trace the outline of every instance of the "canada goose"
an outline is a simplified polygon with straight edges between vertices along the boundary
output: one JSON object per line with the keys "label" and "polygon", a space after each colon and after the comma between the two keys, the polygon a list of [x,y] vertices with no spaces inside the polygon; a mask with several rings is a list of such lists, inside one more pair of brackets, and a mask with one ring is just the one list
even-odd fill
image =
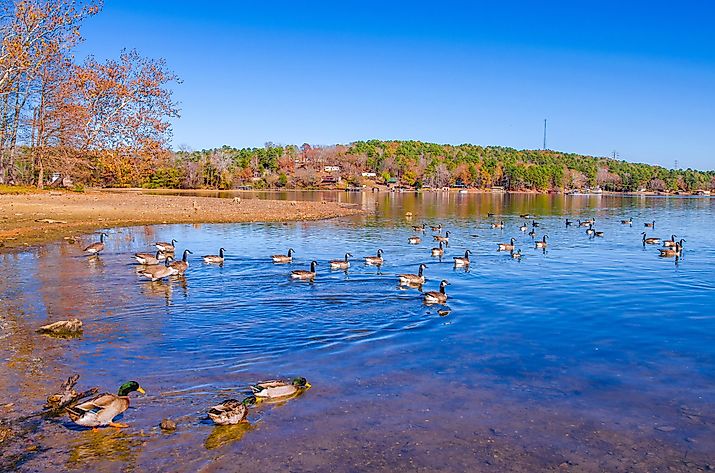
{"label": "canada goose", "polygon": [[509,243],[498,243],[498,251],[509,251],[514,249],[515,248],[514,244],[516,240],[514,239],[516,238],[511,238]]}
{"label": "canada goose", "polygon": [[425,232],[426,228],[426,224],[424,223],[420,226],[412,226],[413,231]]}
{"label": "canada goose", "polygon": [[447,295],[445,291],[446,286],[450,283],[446,280],[441,280],[439,292],[435,291],[431,291],[424,293],[423,297],[426,304],[444,304],[447,299]]}
{"label": "canada goose", "polygon": [[542,238],[542,240],[536,242],[536,248],[546,248],[547,246],[548,245],[546,240],[547,240],[548,235],[545,234]]}
{"label": "canada goose", "polygon": [[331,260],[329,263],[331,269],[348,269],[350,265],[349,261],[349,257],[352,257],[352,254],[348,253],[346,253],[344,259],[345,260]]}
{"label": "canada goose", "polygon": [[671,238],[671,240],[664,240],[663,242],[663,246],[666,247],[675,247],[676,243],[677,243],[675,239],[676,237],[676,235],[672,235]]}
{"label": "canada goose", "polygon": [[272,400],[284,399],[293,397],[311,388],[311,384],[303,377],[298,377],[290,381],[276,380],[264,381],[251,386],[250,387],[254,395],[259,399]]}
{"label": "canada goose", "polygon": [[682,243],[686,241],[682,239],[679,242],[675,242],[675,246],[667,248],[659,248],[661,258],[662,257],[667,257],[680,256],[682,249]]}
{"label": "canada goose", "polygon": [[523,225],[519,227],[519,230],[522,232],[526,232],[526,231],[528,228],[526,223],[523,224]]}
{"label": "canada goose", "polygon": [[103,231],[100,235],[100,241],[93,243],[86,247],[83,251],[91,255],[95,255],[99,253],[104,250],[105,246],[104,241],[105,236],[109,236],[105,233]]}
{"label": "canada goose", "polygon": [[422,240],[421,241],[421,237],[417,236],[413,236],[408,238],[408,243],[411,244],[420,244]]}
{"label": "canada goose", "polygon": [[242,402],[235,399],[230,399],[226,400],[221,403],[210,408],[207,414],[216,425],[235,425],[243,422],[247,422],[246,419],[248,412],[248,406],[255,405],[257,400],[255,396],[251,395],[246,397]]}
{"label": "canada goose", "polygon": [[625,225],[629,225],[632,226],[633,220],[632,218],[628,218],[628,219],[621,220],[621,224]]}
{"label": "canada goose", "polygon": [[522,256],[521,250],[520,248],[517,252],[511,251],[510,254],[513,259],[520,259]]}
{"label": "canada goose", "polygon": [[499,221],[501,222],[491,224],[491,228],[494,229],[503,229],[504,227],[504,223],[503,221]]}
{"label": "canada goose", "polygon": [[382,248],[377,250],[377,255],[375,256],[369,256],[364,258],[366,264],[371,265],[382,265],[384,260],[383,259],[382,254],[383,256],[383,252]]}
{"label": "canada goose", "polygon": [[644,227],[650,228],[654,228],[655,226],[655,221],[653,221],[649,223],[648,222],[644,223]]}
{"label": "canada goose", "polygon": [[165,255],[161,251],[157,250],[155,254],[147,253],[135,253],[134,258],[139,264],[144,265],[154,265],[159,264],[165,259]]}
{"label": "canada goose", "polygon": [[434,256],[442,256],[444,255],[443,242],[440,241],[439,243],[439,247],[437,248],[432,248],[431,251],[431,255]]}
{"label": "canada goose", "polygon": [[589,225],[589,227],[586,231],[586,234],[590,236],[593,236],[595,232],[592,225]]}
{"label": "canada goose", "polygon": [[584,220],[586,221],[577,220],[579,226],[583,227],[587,227],[595,224],[595,220],[593,217],[592,219]]}
{"label": "canada goose", "polygon": [[565,226],[568,227],[572,225],[574,223],[567,218],[565,221]]}
{"label": "canada goose", "polygon": [[526,219],[532,219],[533,217],[532,215],[527,213],[528,214],[521,214],[520,217]]}
{"label": "canada goose", "polygon": [[441,224],[436,225],[438,226],[430,226],[430,227],[432,231],[436,231],[441,233],[442,229],[443,228]]}
{"label": "canada goose", "polygon": [[294,250],[290,247],[286,255],[279,255],[281,254],[273,255],[271,257],[273,262],[276,263],[288,263],[292,262],[292,255],[294,254]]}
{"label": "canada goose", "polygon": [[170,267],[176,269],[179,274],[183,274],[187,270],[189,266],[188,258],[188,254],[194,254],[189,249],[185,249],[183,253],[182,259],[178,261],[174,261],[170,263]]}
{"label": "canada goose", "polygon": [[421,263],[418,269],[418,274],[402,274],[398,275],[400,285],[419,285],[423,284],[426,280],[423,274],[423,270],[427,268],[427,264]]}
{"label": "canada goose", "polygon": [[110,426],[118,428],[128,427],[128,425],[120,423],[113,423],[114,418],[126,411],[129,407],[130,401],[128,396],[130,392],[136,391],[142,394],[146,394],[144,390],[136,381],[130,381],[121,385],[117,395],[109,393],[100,394],[87,401],[71,407],[67,407],[66,410],[71,420],[78,425],[88,427],[97,427]]}
{"label": "canada goose", "polygon": [[178,272],[176,269],[170,266],[170,263],[174,258],[168,255],[163,264],[159,264],[155,265],[147,266],[140,271],[139,274],[151,280],[152,282],[177,274]]}
{"label": "canada goose", "polygon": [[493,213],[488,213],[487,216],[489,217],[493,217],[496,215]]}
{"label": "canada goose", "polygon": [[170,243],[166,242],[156,242],[154,245],[157,249],[165,253],[174,253],[175,251],[175,245],[178,241],[174,239],[172,239]]}
{"label": "canada goose", "polygon": [[449,242],[450,235],[450,231],[445,232],[445,236],[438,236],[440,235],[433,236],[433,238],[435,241],[447,243]]}
{"label": "canada goose", "polygon": [[527,234],[533,239],[534,239],[536,234],[535,230],[533,229]]}
{"label": "canada goose", "polygon": [[219,255],[206,255],[202,257],[204,262],[204,263],[211,264],[223,264],[224,262],[224,258],[225,250],[224,248],[220,248],[219,253]]}
{"label": "canada goose", "polygon": [[532,222],[532,227],[539,227],[540,223],[534,220]]}
{"label": "canada goose", "polygon": [[594,236],[599,237],[604,237],[604,232],[602,231],[594,231]]}
{"label": "canada goose", "polygon": [[470,259],[469,257],[471,253],[471,251],[467,249],[463,257],[454,257],[454,265],[457,266],[469,266],[470,264]]}
{"label": "canada goose", "polygon": [[660,244],[661,243],[661,239],[652,237],[647,237],[646,232],[642,232],[643,237],[642,242],[643,240],[643,245],[649,244],[650,245]]}
{"label": "canada goose", "polygon": [[315,261],[312,261],[310,267],[310,271],[304,270],[295,270],[291,272],[291,278],[295,279],[304,280],[311,280],[315,278],[316,274],[316,266],[319,264]]}

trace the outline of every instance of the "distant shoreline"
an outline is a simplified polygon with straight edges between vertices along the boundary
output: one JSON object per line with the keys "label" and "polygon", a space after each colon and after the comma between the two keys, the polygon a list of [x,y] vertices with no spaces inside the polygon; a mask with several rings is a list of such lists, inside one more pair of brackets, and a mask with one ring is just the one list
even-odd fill
{"label": "distant shoreline", "polygon": [[363,211],[351,205],[332,202],[323,202],[252,199],[221,199],[199,196],[190,198],[179,196],[149,195],[145,193],[93,191],[83,193],[53,191],[45,192],[0,195],[0,252],[27,248],[62,239],[79,244],[89,243],[80,241],[80,236],[98,229],[160,224],[310,221],[363,214]]}

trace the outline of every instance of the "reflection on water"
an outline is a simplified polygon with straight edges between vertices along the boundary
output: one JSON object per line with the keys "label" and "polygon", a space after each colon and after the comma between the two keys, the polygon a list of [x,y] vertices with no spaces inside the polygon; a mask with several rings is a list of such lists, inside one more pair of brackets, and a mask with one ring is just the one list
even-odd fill
{"label": "reflection on water", "polygon": [[[325,193],[308,196],[317,199],[348,199],[373,212],[363,217],[312,223],[160,226],[110,230],[105,252],[96,259],[81,255],[81,245],[64,242],[27,253],[0,255],[0,355],[0,404],[14,403],[0,415],[13,419],[38,409],[60,381],[75,372],[81,375],[79,390],[95,386],[114,392],[122,382],[136,378],[147,390],[147,396],[132,396],[132,407],[123,416],[129,430],[77,431],[64,422],[41,422],[20,442],[3,442],[0,447],[23,458],[15,467],[29,472],[62,469],[196,471],[207,466],[231,470],[238,451],[245,469],[376,469],[509,470],[537,471],[565,464],[581,471],[648,470],[670,466],[682,472],[715,464],[715,359],[712,264],[715,259],[714,211],[711,199],[512,195]],[[240,398],[251,382],[305,375],[314,388],[281,406],[261,407],[259,427],[217,428],[205,422],[206,408],[228,398]],[[151,249],[152,241],[174,239],[195,253],[185,276],[152,283],[138,278],[131,254]],[[84,337],[73,340],[46,338],[33,332],[39,325],[76,317],[84,322]],[[682,259],[660,258],[656,247],[642,245],[642,230],[662,238],[675,234],[687,241]],[[420,223],[440,224],[452,233],[443,257],[431,257],[434,242],[429,228],[418,245],[407,243]],[[438,290],[442,278],[450,281],[448,306],[423,305],[422,292]],[[397,274],[417,272],[420,263],[427,263],[422,287],[399,287]],[[312,285],[290,280],[290,270],[308,268],[313,258],[320,263]],[[583,227],[565,225],[565,220],[593,218],[604,237],[590,238]],[[224,266],[204,265],[198,255],[213,254],[219,246],[227,249]],[[348,270],[331,271],[327,263],[348,253],[355,255]],[[273,264],[268,255],[284,253],[289,246],[296,250],[292,265]],[[385,250],[383,266],[364,266],[363,259],[379,249]],[[164,435],[157,426],[167,416],[179,422],[177,432]],[[521,230],[526,212],[535,215],[534,237]],[[471,250],[469,268],[454,267],[453,258]],[[513,238],[521,260],[496,246]],[[544,233],[549,235],[547,249],[535,248]],[[503,220],[506,228],[492,228],[492,223]],[[642,225],[656,219],[655,231]],[[633,227],[619,222],[633,217]],[[39,448],[25,451],[28,441]]]}

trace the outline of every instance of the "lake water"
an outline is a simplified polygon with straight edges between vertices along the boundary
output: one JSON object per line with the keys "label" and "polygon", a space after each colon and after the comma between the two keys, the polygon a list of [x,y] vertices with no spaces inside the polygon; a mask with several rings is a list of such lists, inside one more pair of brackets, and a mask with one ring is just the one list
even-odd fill
{"label": "lake water", "polygon": [[[356,202],[371,212],[366,216],[320,222],[277,224],[169,225],[109,230],[106,250],[98,260],[81,255],[81,244],[59,243],[23,253],[0,255],[0,418],[11,419],[40,410],[45,399],[69,374],[80,373],[79,388],[94,386],[113,392],[125,381],[135,378],[147,391],[147,396],[132,394],[132,406],[121,419],[131,428],[93,431],[76,428],[66,418],[26,420],[15,425],[21,440],[0,442],[0,470],[39,471],[259,471],[273,468],[294,471],[418,470],[425,471],[697,471],[715,467],[715,282],[713,278],[715,200],[699,198],[507,195],[328,193],[309,197]],[[250,426],[214,427],[206,417],[207,408],[227,398],[240,397],[251,383],[267,378],[305,376],[314,386],[302,396],[281,405],[263,405],[249,413]],[[138,278],[131,253],[150,250],[153,241],[174,239],[194,252],[186,277],[153,283]],[[448,306],[424,306],[419,289],[398,288],[396,274],[415,271],[421,262],[427,263],[425,291],[437,289],[442,278],[450,281]],[[421,245],[407,245],[412,225],[441,223],[452,235],[443,260],[430,257],[431,233],[428,228]],[[33,333],[40,324],[76,317],[85,322],[81,339],[55,339]],[[664,239],[674,233],[686,240],[683,258],[660,258],[655,246],[642,246],[641,231]],[[537,239],[548,233],[548,250],[535,249],[532,238],[518,229],[525,213],[538,215]],[[564,219],[594,218],[603,238],[589,238],[582,227],[565,227]],[[314,283],[290,281],[290,270],[307,268],[313,258],[320,263]],[[350,251],[355,257],[348,272],[330,271],[326,262]],[[524,255],[520,262],[495,249],[512,236]],[[199,256],[217,253],[220,246],[227,248],[224,267],[204,265]],[[274,265],[268,255],[286,252],[289,246],[296,251],[292,265]],[[383,248],[385,261],[381,268],[362,265],[361,257],[373,254]],[[472,250],[470,271],[453,268],[452,258]],[[157,426],[167,416],[179,423],[175,433],[163,433]],[[505,230],[491,229],[491,222],[504,220]],[[619,222],[632,216],[633,227]],[[643,226],[655,219],[655,230]],[[268,196],[295,199],[293,194]]]}

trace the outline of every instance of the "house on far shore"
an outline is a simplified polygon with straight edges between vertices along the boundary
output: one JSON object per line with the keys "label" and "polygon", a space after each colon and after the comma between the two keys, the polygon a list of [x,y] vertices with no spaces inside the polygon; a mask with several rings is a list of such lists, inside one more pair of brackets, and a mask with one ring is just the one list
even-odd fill
{"label": "house on far shore", "polygon": [[374,172],[362,172],[362,177],[370,178],[374,178],[378,175]]}
{"label": "house on far shore", "polygon": [[390,185],[393,184],[397,184],[397,178],[391,177],[386,182],[386,184]]}
{"label": "house on far shore", "polygon": [[339,172],[341,171],[341,167],[340,166],[328,165],[329,166],[324,166],[324,172]]}
{"label": "house on far shore", "polygon": [[333,185],[339,183],[341,180],[340,176],[331,175],[327,175],[322,178],[321,184]]}

